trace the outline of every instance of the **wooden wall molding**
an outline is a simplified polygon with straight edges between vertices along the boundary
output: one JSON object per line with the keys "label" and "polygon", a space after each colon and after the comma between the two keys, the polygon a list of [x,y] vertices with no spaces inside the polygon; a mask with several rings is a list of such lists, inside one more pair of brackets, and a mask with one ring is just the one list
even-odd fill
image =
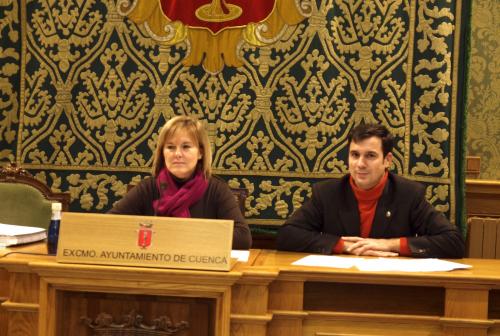
{"label": "wooden wall molding", "polygon": [[466,208],[468,217],[474,216],[491,217],[500,217],[500,181],[492,180],[466,179]]}

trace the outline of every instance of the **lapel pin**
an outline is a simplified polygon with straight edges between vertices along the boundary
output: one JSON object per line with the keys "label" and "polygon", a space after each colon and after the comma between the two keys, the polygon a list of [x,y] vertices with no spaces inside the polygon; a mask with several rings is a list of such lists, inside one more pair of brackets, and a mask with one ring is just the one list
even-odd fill
{"label": "lapel pin", "polygon": [[389,218],[391,217],[391,212],[389,209],[386,213],[386,217]]}

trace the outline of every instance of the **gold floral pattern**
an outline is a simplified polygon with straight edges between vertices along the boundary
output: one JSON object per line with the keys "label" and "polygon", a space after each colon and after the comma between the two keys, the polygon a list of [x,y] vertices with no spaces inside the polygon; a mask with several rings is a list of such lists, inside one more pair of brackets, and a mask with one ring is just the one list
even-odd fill
{"label": "gold floral pattern", "polygon": [[500,164],[500,116],[499,112],[500,100],[500,3],[496,0],[478,0],[472,2],[471,42],[470,61],[470,72],[468,88],[468,102],[467,109],[468,115],[467,138],[467,151],[468,155],[481,157],[481,166],[480,179],[500,180],[500,172],[498,168]]}
{"label": "gold floral pattern", "polygon": [[12,0],[5,0],[0,3],[0,161],[15,161],[15,146],[17,129],[19,121],[19,97],[18,99],[19,88],[14,84],[19,81],[20,60],[19,41],[20,43],[19,24],[19,20],[20,10],[18,1]]}
{"label": "gold floral pattern", "polygon": [[[19,41],[17,49],[2,49],[0,75],[0,144],[0,161],[11,160],[30,170],[55,189],[71,192],[73,210],[105,211],[126,192],[127,185],[135,183],[149,174],[158,130],[172,116],[182,114],[195,115],[205,123],[211,140],[214,172],[236,187],[249,189],[245,213],[251,224],[279,225],[310,196],[312,183],[331,177],[339,177],[347,171],[347,133],[359,122],[374,121],[386,125],[396,137],[393,166],[395,172],[427,184],[427,199],[454,219],[455,210],[455,177],[456,102],[454,77],[458,69],[454,64],[455,54],[461,46],[456,44],[461,1],[408,0],[370,1],[338,0],[312,1],[280,0],[278,14],[287,3],[297,12],[295,19],[286,24],[276,18],[269,20],[269,32],[261,25],[247,26],[235,40],[246,42],[237,45],[235,56],[221,68],[219,62],[197,66],[193,59],[193,48],[212,48],[215,40],[196,38],[174,22],[169,23],[166,40],[151,39],[152,24],[136,24],[131,2],[110,0],[66,1],[29,0],[20,2],[27,29],[20,31],[18,2],[3,1],[0,8],[13,24],[0,24],[2,40]],[[477,61],[475,76],[480,76],[483,68],[495,69],[495,65]],[[493,41],[495,37],[486,30],[485,34]],[[22,89],[15,89],[16,77]]]}

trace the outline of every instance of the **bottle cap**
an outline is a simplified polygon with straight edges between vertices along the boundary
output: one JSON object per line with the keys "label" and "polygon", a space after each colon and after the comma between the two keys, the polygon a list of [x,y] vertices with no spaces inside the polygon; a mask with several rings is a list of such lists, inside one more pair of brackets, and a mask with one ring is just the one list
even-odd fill
{"label": "bottle cap", "polygon": [[59,202],[53,202],[52,205],[52,210],[55,211],[61,211],[62,209],[62,204]]}

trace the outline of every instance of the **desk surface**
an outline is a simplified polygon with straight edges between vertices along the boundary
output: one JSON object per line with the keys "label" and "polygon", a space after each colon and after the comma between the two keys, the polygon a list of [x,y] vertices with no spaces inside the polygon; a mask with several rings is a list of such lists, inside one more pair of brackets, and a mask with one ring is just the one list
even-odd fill
{"label": "desk surface", "polygon": [[[474,259],[470,258],[458,259],[450,259],[450,261],[471,265],[472,269],[456,270],[445,272],[387,272],[361,271],[354,268],[344,269],[338,268],[303,266],[292,265],[293,262],[308,255],[304,253],[287,252],[272,250],[259,250],[253,249],[250,254],[248,262],[244,263],[238,262],[231,272],[264,272],[271,271],[280,273],[289,277],[294,273],[297,278],[312,280],[316,278],[346,279],[363,277],[405,279],[425,279],[432,282],[445,280],[449,281],[453,279],[466,283],[487,283],[491,285],[500,286],[500,260],[494,259]],[[57,264],[54,257],[47,255],[46,245],[42,243],[31,244],[11,247],[0,250],[0,266],[8,267],[27,265],[31,263],[38,263]],[[99,268],[108,267],[120,269],[137,269],[137,267],[119,266],[82,265],[85,269],[90,266]],[[151,272],[166,270],[161,268],[150,268]],[[78,264],[63,264],[76,268]],[[141,271],[148,271],[148,268],[140,268]],[[205,272],[203,271],[191,271],[184,272]],[[344,256],[355,258],[355,256]],[[181,271],[172,269],[170,271]]]}
{"label": "desk surface", "polygon": [[[419,324],[421,329],[411,335],[468,335],[481,336],[500,335],[500,260],[476,259],[460,259],[452,261],[473,265],[471,269],[446,272],[366,272],[354,268],[346,269],[290,265],[307,254],[267,250],[252,250],[248,263],[237,263],[230,272],[95,265],[57,263],[55,257],[46,255],[45,243],[0,249],[0,290],[0,299],[6,300],[2,305],[9,313],[9,328],[16,328],[15,324],[22,320],[29,335],[37,335],[35,330],[43,330],[38,336],[52,335],[58,318],[65,317],[64,312],[54,312],[50,301],[61,296],[65,300],[81,300],[74,308],[83,307],[95,297],[78,293],[95,292],[137,295],[203,297],[217,300],[218,335],[253,336],[297,336],[323,334],[328,335],[401,335],[412,325]],[[74,319],[80,316],[75,311]],[[35,255],[21,253],[43,253]],[[22,332],[14,335],[28,335]],[[47,316],[52,318],[48,323]]]}
{"label": "desk surface", "polygon": [[372,283],[381,282],[395,284],[401,283],[408,284],[408,282],[417,283],[422,283],[422,279],[429,285],[435,285],[444,282],[451,283],[455,282],[465,284],[487,284],[494,287],[500,286],[500,260],[492,259],[450,259],[450,261],[471,265],[472,269],[456,270],[445,272],[374,272],[361,271],[354,268],[345,269],[322,267],[298,266],[290,265],[295,261],[305,256],[307,254],[269,250],[261,250],[252,264],[252,269],[269,269],[274,268],[279,270],[280,276],[290,278],[294,277],[298,280],[315,280],[322,281],[326,280],[335,281],[345,281],[349,282],[354,281],[358,282],[363,279]]}
{"label": "desk surface", "polygon": [[[19,246],[15,246],[0,250],[0,270],[4,268],[11,272],[18,272],[33,273],[46,276],[57,276],[64,273],[64,277],[72,277],[76,278],[80,277],[100,279],[121,279],[125,281],[138,281],[146,279],[153,281],[158,281],[168,275],[172,281],[177,277],[177,282],[194,283],[202,281],[213,283],[233,283],[242,276],[241,270],[248,264],[240,263],[236,263],[230,272],[218,271],[189,270],[165,268],[141,267],[85,264],[57,263],[55,256],[47,255],[47,251],[45,243],[40,243],[30,244]],[[258,250],[253,250],[249,258],[249,264],[253,263],[260,251]],[[0,273],[0,282],[2,277]]]}

